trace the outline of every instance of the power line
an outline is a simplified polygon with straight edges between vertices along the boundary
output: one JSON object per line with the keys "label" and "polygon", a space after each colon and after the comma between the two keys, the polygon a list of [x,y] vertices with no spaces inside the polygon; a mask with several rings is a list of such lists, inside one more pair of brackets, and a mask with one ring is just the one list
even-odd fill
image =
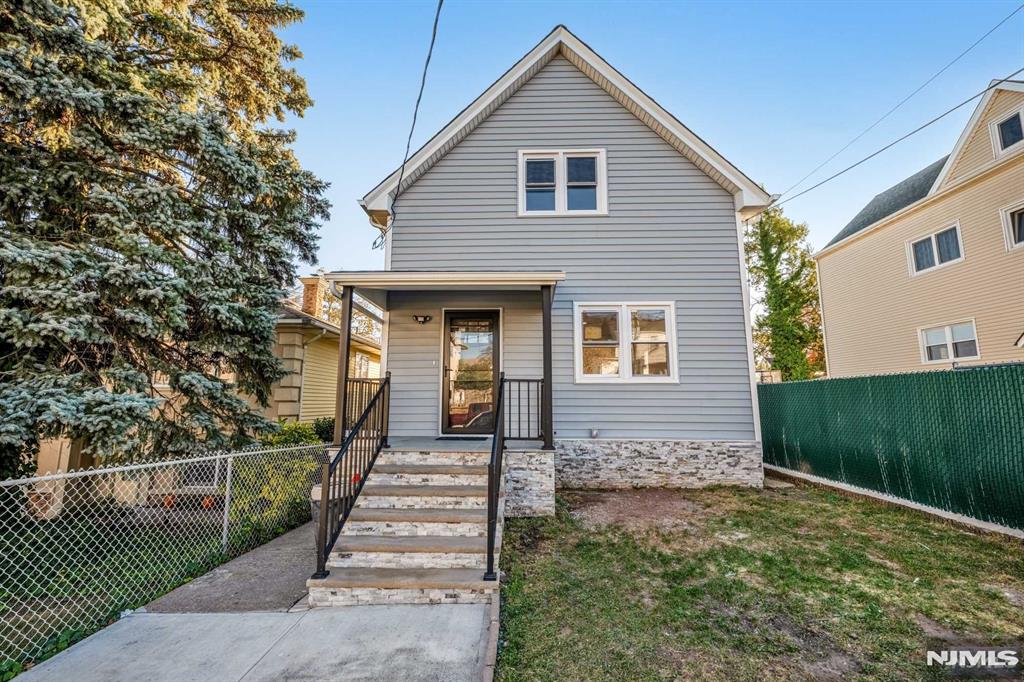
{"label": "power line", "polygon": [[786,195],[850,147],[892,114],[937,78],[970,52],[989,36],[1024,8],[1024,2],[943,67],[864,130],[782,193],[780,198]]}
{"label": "power line", "polygon": [[[424,91],[427,74],[437,36],[439,18],[444,0],[438,0],[432,30],[431,39],[422,72],[420,85],[414,108],[411,125],[396,187],[396,200],[401,187],[404,176],[404,170],[407,162],[418,115],[418,111]],[[393,203],[391,221],[381,232],[373,243],[372,248],[377,249],[384,245],[386,235],[397,216],[396,208]]]}
{"label": "power line", "polygon": [[996,81],[983,90],[906,134],[884,146],[878,150],[812,186],[783,201],[773,203],[772,206],[781,206],[821,186],[859,166],[889,149],[897,144],[930,126],[971,102],[1002,83],[1010,79],[1024,71],[1024,66],[1006,77]]}

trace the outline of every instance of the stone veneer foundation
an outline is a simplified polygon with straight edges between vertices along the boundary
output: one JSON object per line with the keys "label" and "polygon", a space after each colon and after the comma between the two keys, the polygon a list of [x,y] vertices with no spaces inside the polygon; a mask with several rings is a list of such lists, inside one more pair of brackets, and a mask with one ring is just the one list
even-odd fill
{"label": "stone veneer foundation", "polygon": [[556,479],[558,487],[573,488],[631,488],[648,487],[695,488],[721,484],[762,487],[763,479],[761,443],[753,441],[617,440],[606,439],[556,441]]}
{"label": "stone veneer foundation", "polygon": [[507,450],[504,455],[505,483],[505,516],[512,517],[549,516],[555,513],[555,452],[540,450]]}

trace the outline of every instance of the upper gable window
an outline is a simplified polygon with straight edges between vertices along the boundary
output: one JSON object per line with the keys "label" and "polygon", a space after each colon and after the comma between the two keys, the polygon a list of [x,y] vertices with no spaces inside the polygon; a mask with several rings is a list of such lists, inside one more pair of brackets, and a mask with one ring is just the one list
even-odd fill
{"label": "upper gable window", "polygon": [[955,225],[922,238],[908,242],[909,255],[911,274],[918,274],[931,269],[958,262],[963,259],[963,251],[960,239],[959,225]]}
{"label": "upper gable window", "polygon": [[520,150],[518,157],[518,216],[569,215],[607,215],[606,158],[604,149],[588,150]]}
{"label": "upper gable window", "polygon": [[1024,111],[1017,111],[1009,117],[998,123],[996,126],[999,148],[1001,152],[1006,150],[1024,141]]}

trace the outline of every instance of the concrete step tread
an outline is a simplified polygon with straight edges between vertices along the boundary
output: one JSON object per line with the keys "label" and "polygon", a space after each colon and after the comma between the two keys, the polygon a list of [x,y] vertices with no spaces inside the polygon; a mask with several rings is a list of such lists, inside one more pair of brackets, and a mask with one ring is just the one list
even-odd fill
{"label": "concrete step tread", "polygon": [[485,475],[489,472],[487,465],[454,465],[432,464],[377,464],[372,468],[372,473],[388,474],[439,475],[447,474],[460,475]]}
{"label": "concrete step tread", "polygon": [[333,551],[339,553],[371,552],[378,553],[429,553],[480,554],[486,552],[486,537],[450,536],[400,536],[353,535],[349,536],[340,536]]}
{"label": "concrete step tread", "polygon": [[381,509],[356,507],[351,513],[348,522],[399,522],[422,523],[486,523],[487,517],[486,509],[454,509],[432,508],[396,509]]}
{"label": "concrete step tread", "polygon": [[310,588],[325,588],[329,589],[344,588],[426,589],[497,589],[498,581],[483,581],[483,570],[472,568],[405,568],[401,569],[385,568],[333,568],[327,577],[322,579],[309,579],[306,584]]}
{"label": "concrete step tread", "polygon": [[487,493],[487,486],[483,485],[416,485],[382,484],[374,485],[369,478],[361,493],[362,496],[443,497],[485,497]]}

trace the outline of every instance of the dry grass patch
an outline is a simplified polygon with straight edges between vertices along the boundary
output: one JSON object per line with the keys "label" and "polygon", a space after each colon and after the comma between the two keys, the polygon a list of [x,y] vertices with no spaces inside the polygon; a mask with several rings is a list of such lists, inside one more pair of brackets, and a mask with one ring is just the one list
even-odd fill
{"label": "dry grass patch", "polygon": [[980,642],[1024,638],[1024,545],[1006,538],[973,534],[915,512],[799,486],[790,489],[758,490],[723,488],[689,491],[650,490],[566,492],[560,496],[557,516],[551,519],[511,520],[506,525],[502,562],[506,572],[498,675],[501,680],[607,680],[922,679],[934,674],[923,665],[925,644],[932,640]]}

